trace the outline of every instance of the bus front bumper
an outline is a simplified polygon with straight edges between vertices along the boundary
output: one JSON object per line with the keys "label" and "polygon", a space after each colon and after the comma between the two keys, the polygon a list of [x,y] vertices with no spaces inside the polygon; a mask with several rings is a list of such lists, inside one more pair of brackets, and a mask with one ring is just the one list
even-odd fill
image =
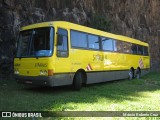
{"label": "bus front bumper", "polygon": [[17,83],[27,84],[31,85],[46,86],[51,86],[49,87],[58,86],[67,85],[71,85],[73,81],[68,74],[60,74],[62,75],[47,76],[26,76],[14,75],[14,77]]}

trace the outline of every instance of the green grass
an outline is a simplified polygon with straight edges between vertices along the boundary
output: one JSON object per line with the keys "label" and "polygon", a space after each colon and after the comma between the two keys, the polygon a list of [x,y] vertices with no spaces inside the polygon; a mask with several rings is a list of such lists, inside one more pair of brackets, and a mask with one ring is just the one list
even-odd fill
{"label": "green grass", "polygon": [[160,111],[160,73],[151,73],[139,79],[129,80],[122,80],[103,83],[98,84],[88,85],[80,90],[82,91],[73,91],[70,86],[56,87],[52,88],[46,87],[33,87],[16,83],[14,80],[8,79],[4,79],[0,80],[0,111]]}

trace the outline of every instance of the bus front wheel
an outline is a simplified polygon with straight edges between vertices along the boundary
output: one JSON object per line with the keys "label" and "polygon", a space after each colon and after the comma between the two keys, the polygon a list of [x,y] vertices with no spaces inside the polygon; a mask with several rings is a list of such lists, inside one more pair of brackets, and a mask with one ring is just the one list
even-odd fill
{"label": "bus front wheel", "polygon": [[82,86],[82,76],[81,72],[77,72],[74,77],[73,82],[73,86],[74,90],[80,90]]}

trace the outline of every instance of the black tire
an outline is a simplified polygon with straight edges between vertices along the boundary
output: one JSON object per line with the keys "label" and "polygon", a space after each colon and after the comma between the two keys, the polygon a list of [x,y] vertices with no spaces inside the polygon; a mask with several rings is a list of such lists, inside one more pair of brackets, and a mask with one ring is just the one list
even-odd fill
{"label": "black tire", "polygon": [[136,71],[136,78],[139,79],[140,79],[141,75],[141,72],[138,68]]}
{"label": "black tire", "polygon": [[80,90],[82,86],[82,74],[79,72],[77,72],[74,77],[73,84],[73,89],[76,90]]}
{"label": "black tire", "polygon": [[131,80],[134,78],[134,73],[132,69],[130,69],[130,71],[128,73],[128,79]]}

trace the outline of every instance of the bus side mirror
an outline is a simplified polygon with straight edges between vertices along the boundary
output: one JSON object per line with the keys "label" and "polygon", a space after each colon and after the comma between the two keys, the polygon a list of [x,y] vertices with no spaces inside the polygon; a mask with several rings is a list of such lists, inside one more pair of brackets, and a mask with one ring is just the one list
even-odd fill
{"label": "bus side mirror", "polygon": [[58,35],[57,46],[61,46],[63,42],[63,36],[59,34]]}

